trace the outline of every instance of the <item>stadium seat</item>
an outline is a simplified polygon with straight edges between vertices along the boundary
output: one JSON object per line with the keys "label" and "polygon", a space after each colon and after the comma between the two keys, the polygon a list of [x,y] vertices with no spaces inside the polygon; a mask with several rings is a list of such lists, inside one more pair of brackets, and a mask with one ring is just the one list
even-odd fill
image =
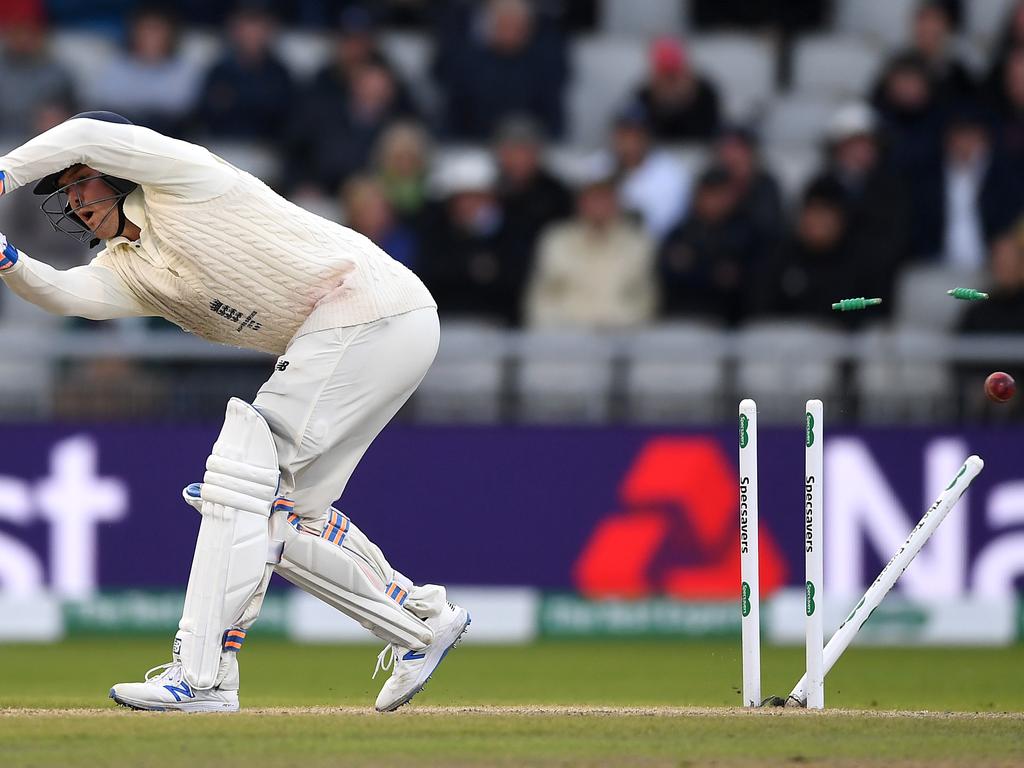
{"label": "stadium seat", "polygon": [[957,404],[953,397],[953,375],[947,360],[949,340],[942,332],[919,329],[898,329],[877,328],[861,334],[854,377],[858,416],[865,422],[883,424],[898,421],[919,423],[951,418]]}
{"label": "stadium seat", "polygon": [[808,183],[819,170],[822,162],[821,152],[816,143],[812,142],[802,146],[784,146],[768,145],[763,147],[762,154],[766,168],[773,174],[780,186],[785,199],[790,204],[796,203]]}
{"label": "stadium seat", "polygon": [[957,324],[968,304],[945,295],[947,290],[958,286],[971,287],[984,290],[987,280],[984,273],[967,272],[938,265],[918,265],[905,268],[898,277],[895,289],[895,323],[901,327],[940,330],[950,330]]}
{"label": "stadium seat", "polygon": [[429,36],[421,34],[402,32],[386,32],[380,36],[381,47],[403,82],[409,89],[418,106],[428,113],[432,113],[438,105],[439,94],[431,75],[431,68],[434,52],[433,42]]}
{"label": "stadium seat", "polygon": [[277,34],[275,41],[275,51],[297,80],[310,80],[329,60],[331,53],[331,41],[328,36],[316,33],[290,30],[283,30]]}
{"label": "stadium seat", "polygon": [[841,391],[840,365],[846,348],[847,336],[842,332],[808,322],[795,321],[759,321],[749,324],[739,332],[736,377],[736,398],[752,397],[757,401],[759,414],[766,420],[789,422],[802,416],[806,400],[814,398],[839,402]]}
{"label": "stadium seat", "polygon": [[515,380],[517,385],[518,411],[521,421],[537,423],[571,422],[594,423],[606,421],[610,414],[613,350],[614,342],[609,338],[585,332],[561,331],[524,332],[518,339],[518,375]]}
{"label": "stadium seat", "polygon": [[793,83],[795,92],[804,95],[831,96],[835,98],[860,98],[868,91],[882,64],[882,53],[880,49],[857,37],[813,34],[800,38],[795,45],[793,52]]}
{"label": "stadium seat", "polygon": [[836,30],[841,33],[863,37],[891,49],[899,47],[907,43],[910,37],[913,15],[916,7],[920,4],[919,0],[839,0],[835,9],[836,21]]}
{"label": "stadium seat", "polygon": [[118,47],[109,37],[95,33],[73,30],[55,30],[50,38],[49,49],[53,56],[67,71],[72,80],[75,91],[79,94],[90,92],[96,79],[118,53]]}
{"label": "stadium seat", "polygon": [[603,143],[607,135],[610,121],[615,111],[621,107],[645,78],[647,71],[646,44],[643,40],[602,36],[584,36],[576,39],[571,46],[572,77],[567,90],[566,99],[570,141],[575,144],[593,147]]}
{"label": "stadium seat", "polygon": [[736,33],[702,35],[693,39],[691,45],[692,55],[698,69],[718,86],[725,115],[731,120],[747,120],[753,115],[756,109],[770,103],[775,95],[777,60],[775,46],[768,40],[759,36]]}
{"label": "stadium seat", "polygon": [[768,109],[762,122],[761,137],[766,144],[791,147],[816,147],[824,136],[828,123],[838,104],[835,99],[822,96],[796,95],[787,95],[774,100]]}
{"label": "stadium seat", "polygon": [[677,34],[683,32],[689,18],[689,0],[600,0],[600,25],[603,32],[614,35],[630,35],[642,37]]}
{"label": "stadium seat", "polygon": [[1009,14],[1016,0],[971,0],[964,4],[965,28],[968,35],[988,46],[996,42],[1005,26]]}
{"label": "stadium seat", "polygon": [[724,332],[719,328],[699,322],[668,323],[629,334],[624,341],[626,357],[625,382],[625,407],[627,416],[631,421],[641,423],[712,423],[724,417],[723,409],[726,375],[724,359]]}
{"label": "stadium seat", "polygon": [[279,180],[281,172],[281,160],[277,153],[267,146],[259,143],[236,141],[218,141],[207,142],[207,147],[216,155],[273,186]]}
{"label": "stadium seat", "polygon": [[442,325],[440,346],[436,359],[416,392],[413,403],[413,411],[416,419],[424,422],[443,422],[494,423],[500,419],[506,354],[504,333],[491,325],[481,322],[464,321],[460,322],[444,321]]}
{"label": "stadium seat", "polygon": [[225,49],[221,38],[214,34],[194,31],[190,31],[182,36],[180,46],[182,56],[191,63],[196,71],[203,73],[219,59]]}

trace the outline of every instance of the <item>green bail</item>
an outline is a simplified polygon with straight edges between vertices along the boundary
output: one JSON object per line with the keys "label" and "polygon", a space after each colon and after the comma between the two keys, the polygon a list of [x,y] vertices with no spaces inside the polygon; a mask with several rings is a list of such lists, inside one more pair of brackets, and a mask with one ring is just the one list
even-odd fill
{"label": "green bail", "polygon": [[856,298],[849,298],[841,300],[832,304],[832,309],[838,311],[846,311],[861,310],[871,306],[879,305],[883,302],[881,298],[872,298],[858,297]]}
{"label": "green bail", "polygon": [[989,294],[975,289],[962,287],[956,287],[947,291],[947,294],[958,300],[973,301],[979,301],[989,299]]}

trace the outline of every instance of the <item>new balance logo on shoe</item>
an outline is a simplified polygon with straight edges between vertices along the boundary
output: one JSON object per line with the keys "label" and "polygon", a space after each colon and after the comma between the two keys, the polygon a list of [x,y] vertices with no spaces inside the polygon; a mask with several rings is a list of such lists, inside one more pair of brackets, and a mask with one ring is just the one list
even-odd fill
{"label": "new balance logo on shoe", "polygon": [[182,681],[177,685],[164,685],[163,687],[174,696],[176,701],[182,701],[182,696],[189,698],[194,698],[194,694],[187,682]]}

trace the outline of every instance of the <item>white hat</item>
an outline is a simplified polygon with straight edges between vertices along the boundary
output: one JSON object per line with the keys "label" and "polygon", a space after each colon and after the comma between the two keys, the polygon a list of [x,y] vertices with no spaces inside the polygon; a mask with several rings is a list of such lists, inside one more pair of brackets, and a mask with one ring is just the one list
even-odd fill
{"label": "white hat", "polygon": [[486,191],[493,189],[497,182],[497,168],[492,158],[487,152],[476,150],[466,150],[441,158],[433,171],[431,178],[431,186],[435,194],[443,199],[460,193]]}
{"label": "white hat", "polygon": [[829,141],[834,143],[865,134],[874,134],[877,128],[877,119],[874,110],[867,104],[863,102],[850,102],[838,108],[831,117],[828,123],[826,134]]}

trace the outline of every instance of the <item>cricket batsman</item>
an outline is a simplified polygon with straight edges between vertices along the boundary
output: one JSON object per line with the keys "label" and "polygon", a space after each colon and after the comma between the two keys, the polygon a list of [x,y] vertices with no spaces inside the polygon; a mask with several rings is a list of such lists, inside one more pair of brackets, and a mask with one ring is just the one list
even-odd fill
{"label": "cricket batsman", "polygon": [[35,181],[34,194],[46,196],[41,208],[56,229],[103,248],[89,264],[61,272],[21,252],[0,235],[0,278],[19,296],[51,312],[97,320],[133,316],[160,316],[207,340],[277,354],[277,364],[251,404],[231,398],[220,434],[206,460],[203,482],[187,486],[183,495],[202,517],[171,662],[148,671],[143,682],[115,684],[108,695],[120,704],[141,710],[236,711],[239,707],[238,652],[257,617],[273,571],[357,621],[386,643],[374,672],[392,669],[375,703],[379,711],[394,711],[416,695],[471,622],[467,611],[448,602],[444,586],[416,584],[391,566],[379,548],[342,512],[332,507],[368,446],[418,386],[435,357],[440,334],[435,301],[418,277],[361,235],[291,204],[260,181],[199,146],[161,135],[108,111],[81,113],[0,157],[0,195]]}

